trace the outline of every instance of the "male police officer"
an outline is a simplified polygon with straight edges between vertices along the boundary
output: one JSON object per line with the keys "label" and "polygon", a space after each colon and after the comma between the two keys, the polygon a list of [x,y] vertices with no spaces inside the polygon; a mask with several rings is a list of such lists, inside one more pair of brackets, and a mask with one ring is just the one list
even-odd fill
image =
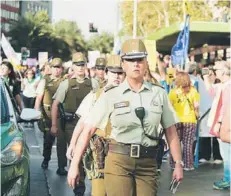
{"label": "male police officer", "polygon": [[[51,153],[53,142],[54,144],[55,137],[50,133],[51,123],[51,114],[52,98],[56,91],[61,81],[63,80],[61,76],[63,68],[62,67],[62,60],[59,58],[54,58],[52,62],[51,63],[51,74],[49,77],[48,75],[43,78],[40,82],[37,88],[37,96],[35,104],[35,109],[39,110],[41,105],[42,114],[43,116],[42,121],[39,122],[40,128],[44,133],[44,144],[43,153],[44,159],[41,166],[44,170],[48,168],[48,164],[51,157]],[[57,171],[58,175],[64,175],[67,173],[64,169],[65,166],[67,161],[65,155],[66,149],[61,149],[57,145],[58,167],[59,167]],[[62,139],[61,137],[60,141],[65,142],[63,137]]]}
{"label": "male police officer", "polygon": [[[60,115],[62,116],[61,123],[61,130],[58,134],[65,135],[66,141],[67,142],[65,145],[70,143],[71,138],[76,124],[77,124],[78,118],[75,113],[80,104],[85,96],[92,90],[92,85],[91,80],[85,77],[85,69],[86,63],[84,55],[81,53],[75,53],[72,58],[74,74],[72,78],[64,80],[59,86],[56,93],[53,97],[54,99],[52,107],[52,126],[51,131],[55,136],[57,133],[57,125],[58,107],[62,106],[63,110],[63,114]],[[81,180],[79,184],[80,189],[75,189],[74,192],[78,195],[83,195],[85,190],[85,186],[84,181],[85,175],[82,167],[81,166],[82,171]],[[59,140],[56,141],[59,142]]]}
{"label": "male police officer", "polygon": [[96,89],[101,88],[106,85],[106,81],[104,77],[106,65],[106,59],[102,57],[100,57],[96,59],[96,63],[95,67],[96,71],[95,74],[96,72],[96,77],[92,78],[92,83],[93,89]]}

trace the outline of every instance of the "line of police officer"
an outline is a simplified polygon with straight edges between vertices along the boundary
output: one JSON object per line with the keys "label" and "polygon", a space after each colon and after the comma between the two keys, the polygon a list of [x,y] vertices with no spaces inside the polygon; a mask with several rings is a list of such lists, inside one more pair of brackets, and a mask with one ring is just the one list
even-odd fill
{"label": "line of police officer", "polygon": [[[37,89],[37,94],[35,108],[42,111],[42,117],[38,124],[40,129],[40,130],[44,132],[44,138],[43,153],[44,159],[41,165],[42,169],[47,169],[51,158],[52,146],[56,136],[57,138],[57,148],[58,168],[56,172],[59,175],[67,175],[65,168],[67,165],[66,151],[71,139],[74,128],[79,118],[75,113],[83,99],[93,88],[96,89],[102,87],[105,83],[103,71],[104,73],[105,63],[105,59],[101,58],[97,59],[96,68],[98,73],[96,79],[90,79],[85,77],[86,59],[82,53],[74,53],[72,59],[72,68],[74,72],[73,76],[70,78],[63,77],[63,73],[62,60],[59,58],[54,58],[50,64],[51,70],[51,74],[43,77],[40,82]],[[81,181],[74,190],[75,195],[83,195],[85,188],[84,180],[85,174],[82,166],[81,168],[82,175]]]}

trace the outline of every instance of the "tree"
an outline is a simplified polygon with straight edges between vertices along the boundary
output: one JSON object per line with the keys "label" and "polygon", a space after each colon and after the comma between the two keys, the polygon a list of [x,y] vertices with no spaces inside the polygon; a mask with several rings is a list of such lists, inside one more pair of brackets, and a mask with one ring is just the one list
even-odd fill
{"label": "tree", "polygon": [[88,42],[88,50],[98,50],[102,53],[111,53],[111,52],[113,49],[114,42],[114,38],[112,34],[105,32],[104,32],[99,35],[94,35]]}
{"label": "tree", "polygon": [[76,23],[76,22],[64,20],[62,20],[54,25],[54,30],[57,38],[63,39],[68,45],[70,47],[70,51],[73,53],[77,51],[80,52],[86,52],[86,43],[82,34],[79,28]]}
{"label": "tree", "polygon": [[[178,21],[183,21],[183,1],[171,1],[161,0],[157,1],[138,1],[137,18],[137,36],[146,36],[151,33],[159,29],[170,25]],[[211,20],[212,16],[211,12],[207,4],[203,1],[187,1],[188,12],[191,16],[191,21],[207,21]],[[127,35],[132,35],[133,21],[133,1],[122,1],[120,6],[122,15],[122,20],[124,24],[124,28],[122,32]]]}
{"label": "tree", "polygon": [[27,47],[31,52],[31,57],[38,57],[38,52],[47,51],[50,56],[60,57],[64,60],[69,60],[71,57],[73,52],[79,51],[84,52],[86,51],[86,44],[80,30],[75,22],[62,20],[58,23],[54,25],[50,23],[48,14],[44,10],[33,15],[32,13],[26,13],[25,17],[20,18],[19,21],[13,24],[8,35],[12,38],[11,42],[16,51],[20,51],[21,47]]}

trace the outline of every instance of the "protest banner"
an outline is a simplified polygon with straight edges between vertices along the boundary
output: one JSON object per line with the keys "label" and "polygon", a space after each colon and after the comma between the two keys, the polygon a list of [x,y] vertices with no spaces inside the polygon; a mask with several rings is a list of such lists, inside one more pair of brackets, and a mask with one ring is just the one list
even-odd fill
{"label": "protest banner", "polygon": [[9,42],[6,38],[4,34],[2,32],[1,46],[4,52],[4,53],[9,61],[13,66],[16,71],[18,71],[19,74],[21,78],[22,78],[21,74],[19,70],[21,69],[20,60],[19,58],[18,60],[18,56]]}

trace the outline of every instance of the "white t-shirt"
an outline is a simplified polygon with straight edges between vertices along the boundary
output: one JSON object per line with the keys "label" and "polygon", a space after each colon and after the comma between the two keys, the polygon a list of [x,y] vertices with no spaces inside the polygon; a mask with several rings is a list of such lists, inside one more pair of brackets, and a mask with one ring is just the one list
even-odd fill
{"label": "white t-shirt", "polygon": [[29,82],[27,78],[24,78],[23,82],[24,86],[23,94],[25,97],[32,98],[36,97],[36,83],[38,83],[38,80],[35,79],[33,82]]}

